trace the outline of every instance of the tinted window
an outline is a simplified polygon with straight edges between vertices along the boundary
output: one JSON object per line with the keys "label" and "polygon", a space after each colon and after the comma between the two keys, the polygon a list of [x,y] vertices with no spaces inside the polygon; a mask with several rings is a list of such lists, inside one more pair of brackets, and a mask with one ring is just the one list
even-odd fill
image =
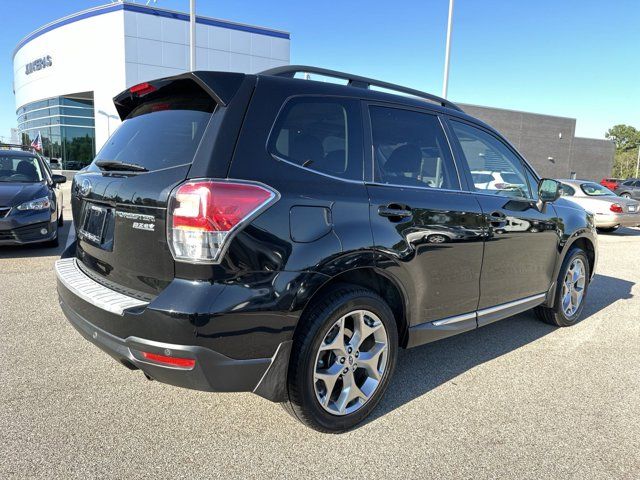
{"label": "tinted window", "polygon": [[626,181],[622,183],[624,184],[622,185],[628,186],[632,186],[634,182],[632,181]]}
{"label": "tinted window", "polygon": [[41,182],[44,178],[44,173],[39,162],[35,157],[25,156],[20,156],[0,155],[0,182],[23,182],[27,183],[36,182]]}
{"label": "tinted window", "polygon": [[363,167],[359,116],[357,114],[358,104],[354,101],[331,98],[305,98],[293,98],[286,105],[277,120],[269,143],[269,151],[278,157],[306,168],[330,175],[353,180],[363,180]]}
{"label": "tinted window", "polygon": [[95,160],[111,160],[140,165],[150,170],[155,170],[192,162],[196,150],[211,116],[215,105],[212,99],[203,92],[198,94],[158,97],[135,108],[123,123],[110,138],[97,155]]}
{"label": "tinted window", "polygon": [[593,183],[585,183],[580,185],[581,188],[584,193],[589,196],[616,196],[613,192],[607,188],[599,184]]}
{"label": "tinted window", "polygon": [[533,198],[528,187],[527,172],[519,158],[501,141],[492,135],[480,129],[461,122],[451,121],[452,127],[460,144],[472,176],[479,174],[492,174],[497,180],[487,183],[474,181],[475,190],[479,191],[515,197]]}
{"label": "tinted window", "polygon": [[460,185],[445,136],[439,121],[435,115],[400,109],[372,106],[370,112],[374,158],[374,176],[376,183],[450,189],[459,189]]}

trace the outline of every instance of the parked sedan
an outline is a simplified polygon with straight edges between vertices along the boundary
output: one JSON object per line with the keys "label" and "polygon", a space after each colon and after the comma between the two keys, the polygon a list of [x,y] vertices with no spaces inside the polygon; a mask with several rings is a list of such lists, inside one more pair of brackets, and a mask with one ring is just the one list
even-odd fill
{"label": "parked sedan", "polygon": [[560,180],[563,197],[581,206],[586,210],[595,214],[595,223],[600,232],[612,232],[621,226],[634,227],[640,225],[640,203],[630,198],[620,197],[607,188],[594,182],[581,180]]}
{"label": "parked sedan", "polygon": [[63,224],[62,197],[57,185],[66,182],[65,176],[52,174],[46,162],[36,154],[28,151],[12,149],[0,150],[0,245],[36,243],[44,242],[49,246],[58,246],[58,228]]}
{"label": "parked sedan", "polygon": [[631,198],[635,199],[640,200],[640,179],[628,179],[618,185],[614,192],[618,195],[625,198]]}

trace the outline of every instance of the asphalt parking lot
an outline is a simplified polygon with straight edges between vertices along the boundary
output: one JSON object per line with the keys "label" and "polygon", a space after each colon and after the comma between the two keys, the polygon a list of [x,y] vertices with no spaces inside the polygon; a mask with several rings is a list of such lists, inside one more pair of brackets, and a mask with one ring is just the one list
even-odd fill
{"label": "asphalt parking lot", "polygon": [[344,435],[323,435],[300,426],[278,406],[251,394],[209,394],[185,390],[145,380],[142,373],[128,371],[86,341],[68,324],[58,306],[52,265],[62,249],[2,248],[0,256],[0,478],[125,478],[129,477],[322,478],[640,478],[640,229],[625,229],[615,234],[601,235],[599,271],[591,286],[582,322],[569,329],[556,329],[538,321],[529,312],[463,335],[401,353],[396,375],[385,398],[371,419],[359,428]]}

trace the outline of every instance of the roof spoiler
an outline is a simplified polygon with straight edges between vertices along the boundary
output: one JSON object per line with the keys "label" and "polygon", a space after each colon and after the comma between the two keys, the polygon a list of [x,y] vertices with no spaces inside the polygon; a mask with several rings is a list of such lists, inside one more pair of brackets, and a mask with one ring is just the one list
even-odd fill
{"label": "roof spoiler", "polygon": [[246,74],[226,72],[204,71],[196,71],[141,83],[133,86],[122,92],[113,98],[113,102],[122,121],[139,105],[144,102],[144,95],[151,92],[159,90],[176,82],[186,80],[191,80],[200,87],[208,94],[219,104],[223,106],[227,106],[238,90],[246,76]]}

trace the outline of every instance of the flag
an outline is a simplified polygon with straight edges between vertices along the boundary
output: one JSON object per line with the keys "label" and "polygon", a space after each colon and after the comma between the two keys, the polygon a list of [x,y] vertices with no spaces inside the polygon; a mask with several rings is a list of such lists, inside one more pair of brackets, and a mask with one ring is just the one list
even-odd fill
{"label": "flag", "polygon": [[33,148],[38,152],[42,151],[42,139],[40,131],[39,131],[35,139],[32,141],[31,146]]}

